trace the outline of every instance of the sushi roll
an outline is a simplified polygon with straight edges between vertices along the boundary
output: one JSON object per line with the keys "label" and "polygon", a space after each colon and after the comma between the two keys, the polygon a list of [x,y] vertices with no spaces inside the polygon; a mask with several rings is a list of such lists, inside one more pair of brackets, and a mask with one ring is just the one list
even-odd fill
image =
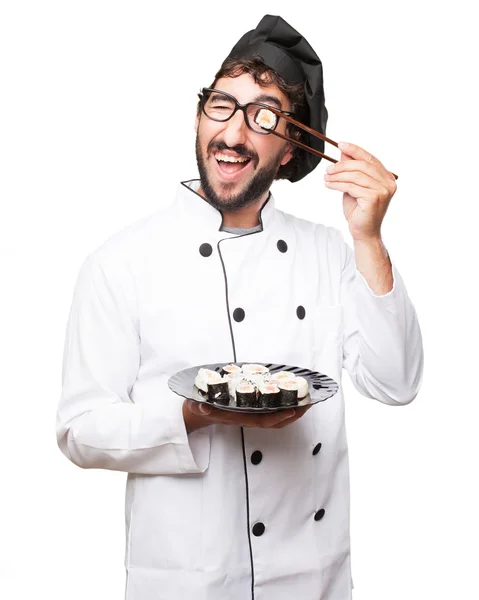
{"label": "sushi roll", "polygon": [[301,399],[305,398],[309,393],[309,388],[308,381],[304,378],[299,376],[295,378],[295,382],[298,386],[298,398]]}
{"label": "sushi roll", "polygon": [[207,384],[208,392],[208,400],[211,402],[216,403],[227,406],[230,402],[230,397],[228,383],[224,378],[221,378],[217,381],[212,381]]}
{"label": "sushi roll", "polygon": [[206,393],[208,392],[208,383],[216,382],[221,380],[221,375],[215,371],[208,369],[201,368],[198,373],[195,379],[195,384],[197,388]]}
{"label": "sushi roll", "polygon": [[298,384],[294,381],[282,381],[278,386],[280,391],[280,402],[281,406],[289,406],[296,405],[298,401]]}
{"label": "sushi roll", "polygon": [[281,395],[279,387],[275,383],[263,382],[259,387],[259,395],[258,399],[261,407],[276,407],[280,406]]}
{"label": "sushi roll", "polygon": [[294,381],[296,378],[295,374],[291,372],[285,371],[281,371],[273,374],[273,377],[276,382],[280,383],[288,381]]}
{"label": "sushi roll", "polygon": [[254,375],[264,375],[270,372],[269,371],[269,370],[266,366],[257,364],[245,364],[242,366],[242,370],[245,376]]}
{"label": "sushi roll", "polygon": [[263,384],[266,380],[265,378],[267,374],[257,373],[251,373],[244,376],[257,387],[259,388],[259,386]]}
{"label": "sushi roll", "polygon": [[240,384],[245,383],[252,383],[243,377],[243,373],[237,374],[230,374],[225,376],[224,379],[228,382],[229,392],[230,396],[235,397],[236,395],[236,389]]}
{"label": "sushi roll", "polygon": [[276,126],[278,118],[272,111],[264,108],[260,108],[257,112],[254,118],[256,124],[263,129],[268,130],[273,130]]}
{"label": "sushi roll", "polygon": [[224,366],[221,371],[221,375],[223,376],[230,375],[240,375],[242,372],[242,368],[234,364],[231,364]]}
{"label": "sushi roll", "polygon": [[236,405],[239,407],[258,407],[259,405],[257,397],[256,387],[250,383],[241,383],[236,389]]}

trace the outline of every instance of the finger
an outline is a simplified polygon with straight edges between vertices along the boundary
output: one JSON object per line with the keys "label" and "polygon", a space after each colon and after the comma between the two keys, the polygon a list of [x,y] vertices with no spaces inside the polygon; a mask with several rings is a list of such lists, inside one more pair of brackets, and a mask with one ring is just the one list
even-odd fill
{"label": "finger", "polygon": [[291,424],[298,419],[295,418],[297,417],[294,417],[287,419],[277,424],[270,427],[270,429],[281,429]]}
{"label": "finger", "polygon": [[267,414],[263,413],[257,414],[224,410],[220,408],[214,408],[205,403],[201,404],[193,402],[193,411],[199,416],[204,416],[203,409],[209,410],[209,422],[221,424],[245,427],[267,428],[295,414],[293,409],[286,411],[279,411]]}
{"label": "finger", "polygon": [[242,415],[245,417],[253,417],[247,421],[249,422],[250,426],[266,428],[273,427],[285,422],[295,420],[303,415],[312,405],[309,404],[302,407],[293,409],[283,409],[270,414],[263,413],[258,415]]}
{"label": "finger", "polygon": [[295,409],[295,415],[281,422],[274,426],[275,429],[280,429],[285,427],[291,424],[296,421],[304,415],[311,407],[311,405],[308,406],[303,408],[297,409]]}
{"label": "finger", "polygon": [[210,405],[205,402],[199,402],[189,399],[187,401],[187,406],[190,411],[197,416],[201,416],[208,415],[212,413],[214,409]]}
{"label": "finger", "polygon": [[370,176],[364,173],[359,171],[347,171],[335,173],[331,175],[324,175],[325,182],[333,182],[333,181],[354,183],[360,186],[371,189],[380,190],[383,186],[377,180]]}
{"label": "finger", "polygon": [[338,146],[343,153],[357,160],[363,160],[369,163],[376,164],[382,164],[377,158],[363,148],[354,144],[343,142],[339,142]]}
{"label": "finger", "polygon": [[277,411],[271,415],[268,415],[268,427],[272,427],[276,425],[287,421],[295,417],[296,414],[294,409],[290,409],[286,410]]}
{"label": "finger", "polygon": [[298,419],[302,417],[312,406],[311,404],[308,404],[301,407],[295,409],[296,417]]}
{"label": "finger", "polygon": [[199,404],[196,402],[190,399],[189,398],[186,402],[187,407],[190,412],[196,415],[200,415],[202,414],[199,409]]}
{"label": "finger", "polygon": [[252,415],[237,411],[228,410],[221,408],[212,408],[210,415],[210,420],[214,420],[215,423],[219,423],[233,425],[237,425],[242,426],[242,422],[246,419],[248,419],[251,417],[256,417],[256,415]]}
{"label": "finger", "polygon": [[293,408],[288,410],[280,410],[270,414],[262,413],[257,415],[249,414],[243,416],[241,425],[245,427],[268,428],[273,427],[279,423],[290,418],[295,414]]}
{"label": "finger", "polygon": [[342,149],[340,162],[346,159],[351,158],[358,160],[362,160],[366,163],[372,165],[380,170],[385,178],[394,182],[396,181],[396,179],[392,172],[389,171],[378,158],[359,146],[349,143],[341,142],[337,145]]}
{"label": "finger", "polygon": [[375,190],[357,185],[353,183],[343,182],[337,182],[333,181],[325,183],[328,188],[347,193],[354,198],[363,198],[367,200],[373,200],[377,195],[377,190]]}
{"label": "finger", "polygon": [[244,415],[244,426],[249,427],[266,428],[270,428],[294,416],[294,412],[293,408],[288,410],[282,410],[269,414],[264,413],[256,415]]}
{"label": "finger", "polygon": [[342,160],[332,165],[328,166],[326,170],[326,174],[331,175],[336,174],[340,172],[355,171],[359,171],[364,173],[377,180],[381,176],[381,172],[377,166],[372,164],[365,161],[349,160]]}
{"label": "finger", "polygon": [[335,173],[341,171],[363,171],[377,181],[385,183],[387,185],[391,185],[391,181],[395,185],[395,176],[391,172],[387,170],[381,162],[377,160],[373,163],[362,160],[349,160],[350,157],[346,155],[342,155],[341,160],[327,168],[326,171],[329,174]]}
{"label": "finger", "polygon": [[289,418],[273,426],[273,428],[278,429],[282,428],[294,422],[303,416],[312,406],[311,404],[306,405],[306,406],[294,409],[296,413]]}
{"label": "finger", "polygon": [[[265,413],[255,414],[229,411],[215,408],[206,403],[198,403],[191,400],[187,401],[192,405],[190,410],[200,417],[209,414],[209,422],[227,425],[231,425],[252,428],[272,428],[286,421],[291,422],[299,418],[308,407],[297,409],[280,410],[273,413]],[[205,408],[210,413],[202,413]]]}

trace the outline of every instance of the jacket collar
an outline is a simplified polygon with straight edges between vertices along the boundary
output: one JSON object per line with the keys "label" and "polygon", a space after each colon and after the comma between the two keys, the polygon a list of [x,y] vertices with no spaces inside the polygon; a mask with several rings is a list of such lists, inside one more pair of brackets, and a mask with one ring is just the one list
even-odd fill
{"label": "jacket collar", "polygon": [[[182,219],[190,220],[198,226],[220,231],[222,226],[223,217],[220,211],[213,207],[200,195],[197,192],[200,186],[200,179],[193,179],[191,180],[183,181],[179,184],[175,201],[175,205],[182,213]],[[270,191],[268,198],[260,211],[260,223],[262,226],[262,231],[271,226],[276,216],[275,203],[273,196]]]}

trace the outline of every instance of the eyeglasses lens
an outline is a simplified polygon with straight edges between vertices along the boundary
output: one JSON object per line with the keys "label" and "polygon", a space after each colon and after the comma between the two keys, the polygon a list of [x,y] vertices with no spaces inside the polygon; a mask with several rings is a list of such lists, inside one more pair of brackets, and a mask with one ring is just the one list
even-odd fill
{"label": "eyeglasses lens", "polygon": [[[207,116],[212,119],[218,121],[225,121],[229,119],[235,110],[236,105],[233,99],[221,93],[212,93],[204,100],[204,110]],[[254,131],[264,134],[275,129],[278,119],[276,115],[272,112],[260,105],[250,104],[246,109],[246,113],[249,125]]]}

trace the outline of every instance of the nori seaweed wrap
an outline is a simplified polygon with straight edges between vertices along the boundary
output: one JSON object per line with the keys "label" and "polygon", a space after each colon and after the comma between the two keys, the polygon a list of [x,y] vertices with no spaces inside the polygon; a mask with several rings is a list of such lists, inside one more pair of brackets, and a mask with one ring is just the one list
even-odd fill
{"label": "nori seaweed wrap", "polygon": [[281,406],[290,406],[298,404],[298,386],[295,382],[291,381],[287,381],[279,384],[280,396],[280,400]]}
{"label": "nori seaweed wrap", "polygon": [[221,380],[221,381],[210,383],[208,383],[208,400],[211,402],[216,403],[227,406],[230,402],[230,397],[229,393],[228,382]]}
{"label": "nori seaweed wrap", "polygon": [[255,386],[253,384],[245,383],[239,385],[236,389],[236,405],[239,407],[259,407],[260,405],[258,400]]}
{"label": "nori seaweed wrap", "polygon": [[279,407],[281,402],[281,393],[279,387],[275,384],[265,382],[259,388],[259,402],[261,407]]}

